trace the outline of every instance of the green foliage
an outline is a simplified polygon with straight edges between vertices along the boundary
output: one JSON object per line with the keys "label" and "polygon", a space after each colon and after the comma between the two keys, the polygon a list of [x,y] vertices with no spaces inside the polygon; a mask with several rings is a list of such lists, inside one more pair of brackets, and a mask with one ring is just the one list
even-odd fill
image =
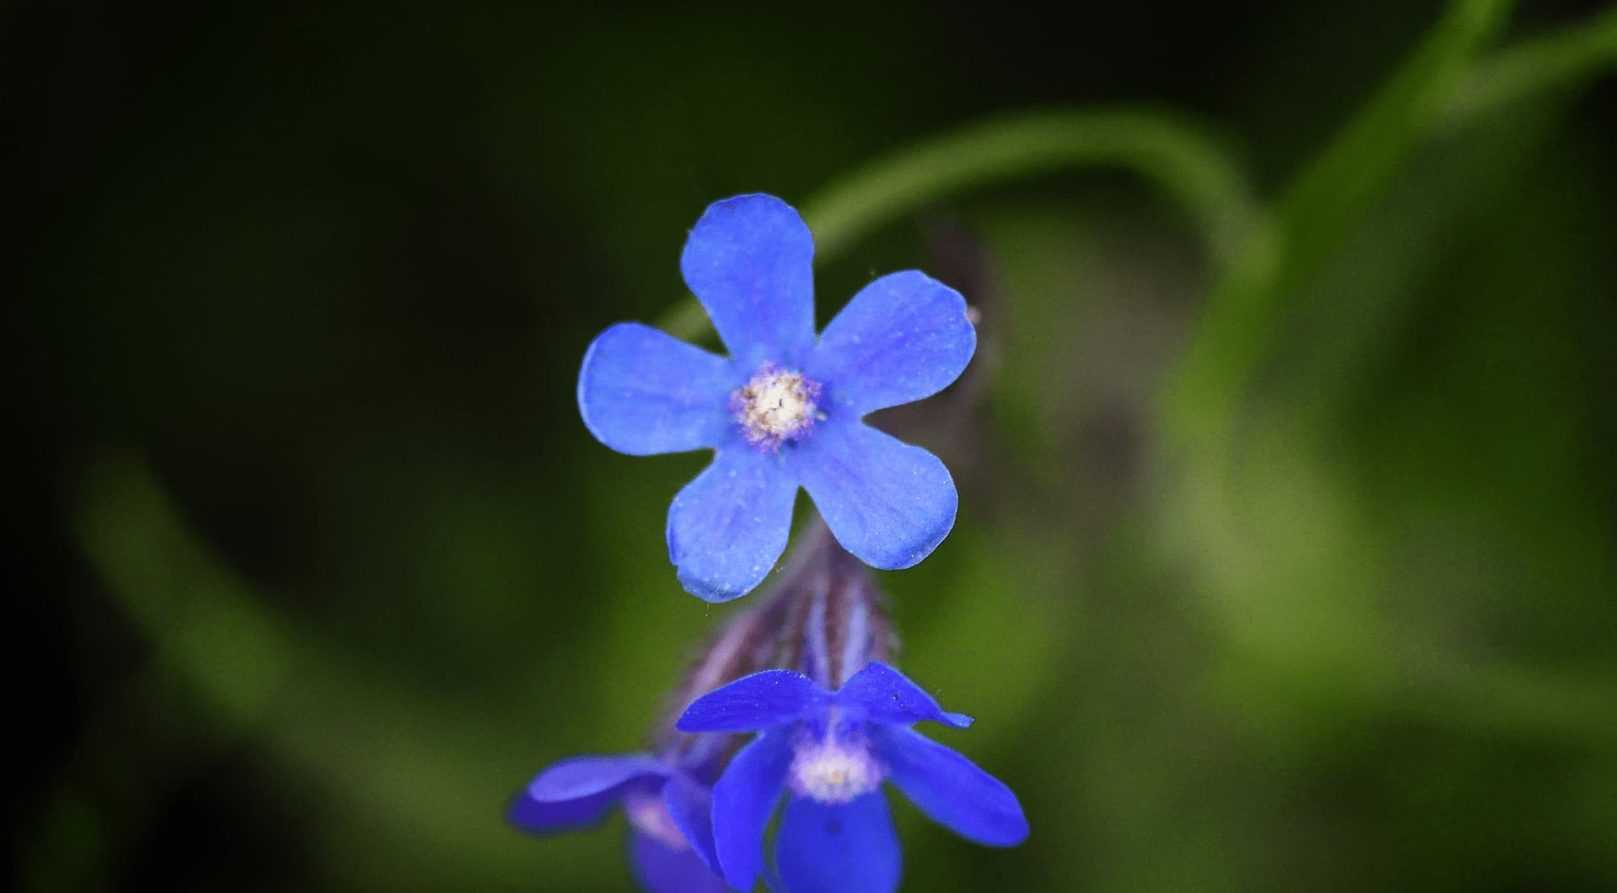
{"label": "green foliage", "polygon": [[[1617,687],[1610,348],[1613,205],[1595,175],[1610,168],[1570,137],[1579,91],[1617,62],[1617,13],[1496,49],[1510,3],[1461,0],[1275,199],[1261,197],[1220,136],[1160,108],[1046,109],[988,118],[856,167],[802,201],[829,276],[852,279],[882,251],[926,267],[885,241],[905,219],[947,205],[983,237],[998,289],[983,326],[990,391],[963,484],[960,528],[928,563],[887,576],[909,672],[979,724],[948,739],[1023,792],[1035,837],[1023,850],[983,854],[931,831],[901,808],[910,889],[1255,889],[1282,883],[1311,889],[1592,887],[1617,884]],[[350,445],[307,502],[338,558],[294,584],[263,581],[227,562],[166,483],[162,462],[108,450],[86,466],[73,504],[78,544],[148,652],[120,703],[102,707],[33,826],[25,876],[34,890],[95,883],[99,866],[129,859],[160,778],[105,779],[210,753],[246,750],[289,788],[300,836],[318,848],[316,881],[334,888],[582,889],[623,878],[612,833],[539,843],[503,828],[499,809],[533,769],[569,753],[634,747],[672,674],[720,613],[680,594],[661,556],[661,510],[698,458],[620,463],[570,429],[570,332],[550,333],[542,369],[489,376],[514,390],[555,391],[537,457],[481,446],[482,464],[452,467],[406,425],[389,457]],[[602,240],[645,229],[603,255],[659,270],[603,273],[625,286],[670,280],[679,232],[596,208],[584,226]],[[1126,171],[1159,190],[1145,200],[1099,176],[1064,179],[1077,170]],[[688,298],[661,317],[666,329],[693,336],[705,325]],[[548,173],[503,173],[513,196],[533,195]],[[273,389],[248,368],[230,386]],[[633,164],[609,151],[596,176]],[[129,743],[117,731],[172,726]]]}

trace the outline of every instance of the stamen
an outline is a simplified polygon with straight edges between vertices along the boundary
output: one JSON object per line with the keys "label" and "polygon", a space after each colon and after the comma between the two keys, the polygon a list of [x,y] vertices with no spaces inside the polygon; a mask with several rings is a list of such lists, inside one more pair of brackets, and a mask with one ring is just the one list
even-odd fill
{"label": "stamen", "polygon": [[790,783],[794,791],[822,803],[835,804],[848,802],[877,788],[885,774],[864,740],[839,740],[833,733],[823,740],[805,739],[796,749],[789,773]]}
{"label": "stamen", "polygon": [[807,433],[821,416],[817,403],[821,390],[820,384],[805,377],[799,372],[784,369],[772,363],[765,363],[747,383],[730,395],[730,408],[749,444],[767,451],[775,451],[785,442],[799,439]]}

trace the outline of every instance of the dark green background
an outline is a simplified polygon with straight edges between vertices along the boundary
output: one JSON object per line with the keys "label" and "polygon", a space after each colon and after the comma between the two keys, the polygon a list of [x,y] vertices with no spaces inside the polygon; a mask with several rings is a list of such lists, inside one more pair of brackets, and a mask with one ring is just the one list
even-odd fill
{"label": "dark green background", "polygon": [[[8,329],[19,462],[11,499],[13,688],[21,690],[10,823],[20,889],[628,890],[621,825],[540,841],[503,826],[503,799],[551,760],[636,748],[693,646],[728,612],[682,594],[664,557],[666,502],[704,457],[624,458],[590,439],[573,405],[576,367],[591,336],[613,320],[658,318],[683,293],[676,266],[684,234],[708,201],[749,190],[803,202],[865,163],[987,115],[1045,108],[1166,109],[1209,130],[1286,233],[1270,307],[1213,319],[1208,294],[1232,288],[1182,208],[1123,170],[1076,168],[943,197],[849,245],[818,274],[821,319],[873,275],[916,265],[968,284],[985,313],[974,389],[895,421],[949,459],[963,490],[956,532],[917,570],[880,576],[905,637],[904,668],[977,726],[943,736],[1020,792],[1034,836],[1010,852],[973,848],[899,805],[908,890],[1521,890],[1617,888],[1617,289],[1617,94],[1598,65],[1447,127],[1412,128],[1444,109],[1360,115],[1440,22],[1438,3],[1100,4],[1048,15],[914,3],[727,10],[395,8],[391,5],[19,6],[0,11],[21,259]],[[1604,58],[1616,56],[1609,3],[1524,2],[1479,58],[1602,16]],[[1236,389],[1221,392],[1204,362],[1257,344]]]}

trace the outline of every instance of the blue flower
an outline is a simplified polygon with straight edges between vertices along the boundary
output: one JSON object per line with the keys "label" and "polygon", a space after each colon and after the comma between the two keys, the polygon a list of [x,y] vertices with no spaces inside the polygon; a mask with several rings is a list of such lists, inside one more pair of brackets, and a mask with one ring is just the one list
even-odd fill
{"label": "blue flower", "polygon": [[637,880],[650,893],[721,893],[727,888],[716,872],[710,817],[711,791],[695,771],[679,760],[643,754],[608,756],[582,756],[558,763],[541,772],[514,800],[507,815],[512,823],[535,834],[567,830],[599,821],[612,807],[622,804],[632,825],[631,860]]}
{"label": "blue flower", "polygon": [[850,552],[879,569],[902,569],[920,562],[947,536],[956,517],[957,493],[948,471],[935,456],[863,424],[865,414],[927,397],[954,382],[974,354],[975,332],[960,294],[916,270],[879,277],[860,290],[816,339],[814,323],[811,234],[794,208],[771,196],[753,193],[717,202],[707,209],[687,239],[681,261],[682,276],[709,314],[730,355],[722,358],[639,323],[621,323],[606,329],[588,348],[581,369],[577,396],[584,423],[598,440],[617,451],[638,456],[713,448],[715,460],[675,496],[665,528],[669,554],[684,588],[716,603],[744,595],[762,581],[785,549],[798,487],[806,489],[835,537]]}
{"label": "blue flower", "polygon": [[761,732],[732,759],[712,791],[714,852],[725,879],[736,889],[749,890],[764,867],[764,834],[783,791],[790,792],[775,842],[775,872],[787,893],[890,893],[898,887],[901,864],[900,850],[880,785],[890,781],[930,818],[970,840],[992,846],[1013,846],[1025,840],[1029,829],[1017,798],[1005,785],[956,752],[913,731],[912,724],[925,720],[962,728],[972,723],[968,716],[943,711],[937,702],[894,668],[871,661],[833,694],[803,674],[787,670],[766,670],[739,679],[693,701],[676,724],[683,732]]}

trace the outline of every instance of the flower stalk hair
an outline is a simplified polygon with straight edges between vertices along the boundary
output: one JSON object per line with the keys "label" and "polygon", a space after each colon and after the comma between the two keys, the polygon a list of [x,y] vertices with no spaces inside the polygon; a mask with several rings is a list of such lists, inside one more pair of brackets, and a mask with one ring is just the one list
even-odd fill
{"label": "flower stalk hair", "polygon": [[684,589],[706,600],[721,603],[747,594],[764,579],[785,550],[797,491],[805,488],[838,543],[865,563],[883,569],[905,569],[921,561],[941,543],[953,526],[959,497],[949,472],[932,453],[897,440],[861,421],[870,412],[919,400],[944,389],[962,373],[975,351],[976,335],[961,294],[916,270],[883,275],[862,288],[817,336],[814,327],[813,238],[797,211],[776,197],[750,193],[709,206],[687,239],[681,261],[682,276],[708,313],[730,355],[717,356],[640,323],[621,323],[608,328],[587,348],[576,394],[584,424],[602,444],[625,454],[642,455],[712,449],[714,461],[673,498],[665,527],[669,556]]}

